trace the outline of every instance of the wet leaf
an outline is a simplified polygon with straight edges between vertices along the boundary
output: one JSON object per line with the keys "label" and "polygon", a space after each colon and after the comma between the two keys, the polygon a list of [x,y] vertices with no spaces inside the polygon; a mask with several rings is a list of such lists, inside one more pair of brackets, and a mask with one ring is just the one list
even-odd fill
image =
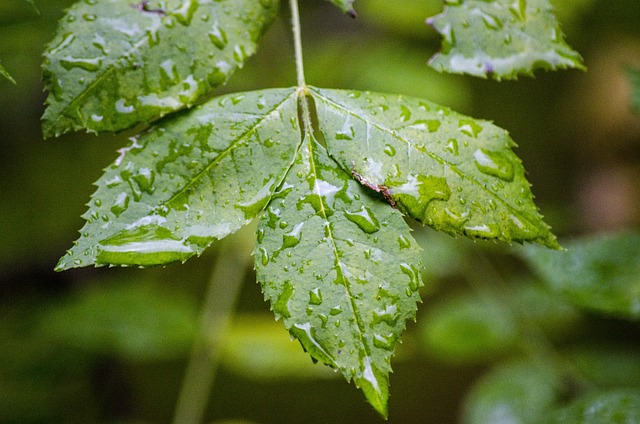
{"label": "wet leaf", "polygon": [[640,114],[640,70],[636,69],[629,69],[627,73],[631,83],[632,99],[632,106],[636,112]]}
{"label": "wet leaf", "polygon": [[258,215],[281,182],[294,157],[300,138],[297,117],[296,95],[293,89],[274,89],[218,97],[185,113],[162,121],[138,139],[133,139],[131,146],[120,151],[120,157],[108,168],[97,183],[98,189],[94,194],[84,218],[88,221],[81,231],[81,237],[59,263],[56,270],[92,265],[156,265],[186,259],[201,252],[212,242],[234,232]]}
{"label": "wet leaf", "polygon": [[356,17],[356,13],[353,7],[353,4],[355,0],[327,0],[329,1],[338,7],[345,13],[346,13],[355,18]]}
{"label": "wet leaf", "polygon": [[537,211],[521,162],[511,149],[515,144],[506,131],[488,122],[467,117],[435,104],[415,98],[366,92],[331,90],[310,88],[318,113],[319,125],[330,155],[348,172],[361,179],[366,186],[393,201],[400,210],[427,225],[451,234],[461,234],[473,238],[495,239],[510,242],[537,242],[551,248],[559,248],[557,241]]}
{"label": "wet leaf", "polygon": [[630,319],[640,319],[640,235],[636,233],[621,233],[586,238],[566,243],[567,251],[550,253],[539,249],[530,248],[523,251],[524,256],[532,267],[542,278],[549,288],[575,305],[603,313]]}
{"label": "wet leaf", "polygon": [[631,389],[625,390],[614,390],[603,392],[588,394],[577,400],[568,406],[553,414],[551,419],[545,420],[545,422],[561,424],[568,423],[593,424],[599,424],[603,423],[612,424],[623,424],[640,422],[640,391]]}
{"label": "wet leaf", "polygon": [[313,358],[341,371],[348,380],[353,379],[375,409],[386,417],[390,360],[395,346],[405,326],[405,320],[414,316],[419,299],[418,290],[421,285],[419,250],[399,212],[371,195],[328,157],[326,150],[309,135],[301,147],[295,162],[282,186],[262,216],[258,232],[258,242],[254,253],[258,280],[277,317],[283,319],[286,326]]}
{"label": "wet leaf", "polygon": [[16,82],[13,78],[6,70],[1,64],[0,67],[0,76],[1,76],[7,79],[13,83],[14,84],[16,84]]}
{"label": "wet leaf", "polygon": [[79,1],[68,11],[45,55],[44,78],[49,95],[43,121],[43,131],[46,137],[84,128],[90,131],[117,131],[131,127],[141,122],[150,122],[167,113],[189,106],[221,84],[254,53],[262,34],[275,17],[279,4],[278,0],[259,1],[249,0],[204,1],[200,0],[179,0],[139,2],[116,0]]}
{"label": "wet leaf", "polygon": [[462,417],[462,424],[513,423],[533,424],[543,422],[542,419],[546,414],[559,400],[563,389],[561,379],[550,366],[541,365],[531,362],[518,361],[502,364],[476,382],[465,401]]}
{"label": "wet leaf", "polygon": [[522,75],[533,75],[534,70],[541,69],[551,70],[570,68],[585,69],[580,55],[567,45],[559,25],[547,0],[445,0],[446,5],[443,13],[427,20],[443,37],[442,50],[430,59],[430,65],[438,71],[453,73],[463,73],[484,78],[489,77],[497,80],[504,79],[514,79]]}

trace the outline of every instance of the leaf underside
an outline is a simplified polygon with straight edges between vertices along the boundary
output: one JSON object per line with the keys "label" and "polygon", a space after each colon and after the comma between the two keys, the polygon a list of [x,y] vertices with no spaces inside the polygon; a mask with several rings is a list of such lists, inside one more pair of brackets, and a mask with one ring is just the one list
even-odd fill
{"label": "leaf underside", "polygon": [[189,106],[221,84],[255,52],[258,40],[277,14],[279,1],[231,0],[214,1],[196,0],[176,0],[140,2],[116,0],[96,0],[76,3],[68,12],[46,52],[43,68],[44,80],[49,94],[43,120],[43,131],[45,136],[59,135],[68,131],[83,129],[94,132],[123,130],[143,122],[150,122],[166,114]]}
{"label": "leaf underside", "polygon": [[548,0],[447,0],[444,12],[427,20],[443,37],[441,52],[431,58],[428,64],[438,71],[459,74],[463,73],[479,77],[497,79],[514,79],[522,75],[532,76],[534,71],[538,69],[550,70],[572,68],[585,69],[580,55],[566,44],[561,30]]}

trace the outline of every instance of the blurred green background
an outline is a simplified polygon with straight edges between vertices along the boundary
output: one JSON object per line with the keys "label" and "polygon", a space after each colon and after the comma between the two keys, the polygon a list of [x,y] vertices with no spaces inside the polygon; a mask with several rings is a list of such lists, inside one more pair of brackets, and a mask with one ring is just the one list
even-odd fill
{"label": "blurred green background", "polygon": [[[53,266],[76,237],[93,184],[131,134],[93,136],[76,134],[43,141],[39,122],[45,97],[40,71],[41,55],[71,0],[34,0],[37,11],[26,1],[0,0],[0,62],[18,83],[0,80],[0,423],[167,423],[172,419],[206,287],[220,247],[186,264],[150,269],[83,269],[54,274]],[[426,66],[427,59],[438,50],[438,38],[423,19],[442,10],[441,0],[357,0],[358,18],[354,21],[323,0],[301,1],[304,50],[307,82],[320,87],[349,88],[406,94],[431,100],[475,117],[489,119],[509,131],[516,142],[540,209],[560,239],[637,228],[640,221],[640,117],[630,110],[631,87],[625,72],[628,67],[640,68],[640,6],[636,0],[558,0],[553,2],[570,45],[582,53],[589,71],[542,72],[534,79],[498,83],[461,76],[441,75]],[[415,234],[424,249],[426,285],[416,324],[410,322],[394,362],[390,404],[390,423],[427,423],[482,422],[477,406],[488,400],[483,387],[512,392],[520,380],[530,391],[520,399],[523,408],[553,404],[560,390],[545,373],[568,360],[582,379],[617,388],[640,388],[640,327],[635,323],[580,310],[548,292],[522,259],[521,247],[454,239],[416,226]],[[321,365],[313,365],[279,322],[274,321],[255,281],[248,256],[253,235],[251,228],[228,241],[248,254],[237,259],[237,268],[248,267],[231,325],[222,341],[218,371],[207,412],[208,423],[327,423],[382,422],[355,387]],[[287,6],[283,5],[281,16],[266,35],[258,54],[219,93],[296,84]]]}

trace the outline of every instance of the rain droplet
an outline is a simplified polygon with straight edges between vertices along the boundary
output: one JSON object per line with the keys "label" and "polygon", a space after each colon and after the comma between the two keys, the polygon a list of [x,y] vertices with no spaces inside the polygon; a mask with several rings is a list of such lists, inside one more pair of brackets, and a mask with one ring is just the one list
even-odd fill
{"label": "rain droplet", "polygon": [[313,305],[320,305],[322,302],[322,294],[320,289],[319,288],[315,288],[309,292],[309,303]]}
{"label": "rain droplet", "polygon": [[263,266],[267,266],[270,260],[268,253],[265,248],[260,248],[261,258],[261,262]]}
{"label": "rain droplet", "polygon": [[518,19],[522,21],[526,20],[526,15],[527,1],[525,0],[514,0],[509,7],[510,12]]}
{"label": "rain droplet", "polygon": [[444,150],[456,156],[458,156],[459,153],[458,142],[455,138],[450,138]]}
{"label": "rain droplet", "polygon": [[128,207],[130,199],[129,194],[122,192],[118,194],[116,199],[112,205],[110,209],[113,214],[117,217],[121,215]]}
{"label": "rain droplet", "polygon": [[409,238],[403,235],[401,235],[398,239],[398,244],[399,242],[400,249],[404,249],[412,247],[411,246],[411,242]]}
{"label": "rain droplet", "polygon": [[401,272],[408,276],[409,276],[409,288],[414,292],[418,290],[421,285],[421,279],[418,270],[413,266],[407,263],[402,263],[400,266]]}
{"label": "rain droplet", "polygon": [[304,225],[304,221],[294,226],[293,230],[283,235],[283,240],[282,249],[292,248],[296,246],[300,243],[301,239],[301,230]]}
{"label": "rain droplet", "polygon": [[501,179],[505,181],[512,181],[514,177],[514,170],[512,162],[502,153],[489,151],[483,149],[479,149],[474,152],[474,157],[477,168],[484,173]]}
{"label": "rain droplet", "polygon": [[356,212],[345,211],[344,214],[348,220],[356,224],[363,231],[367,233],[375,233],[380,229],[380,225],[370,209],[361,204],[360,210]]}
{"label": "rain droplet", "polygon": [[392,146],[387,144],[384,149],[384,153],[391,157],[395,156],[396,152],[395,148]]}
{"label": "rain droplet", "polygon": [[83,69],[87,71],[94,72],[100,68],[102,64],[102,58],[75,58],[70,56],[66,56],[65,58],[60,59],[60,63],[65,69],[70,70],[74,68],[78,68]]}
{"label": "rain droplet", "polygon": [[476,137],[482,131],[482,127],[472,120],[459,120],[459,131],[466,135],[472,137]]}
{"label": "rain droplet", "polygon": [[393,333],[384,334],[374,333],[373,342],[374,346],[387,350],[393,350],[395,343],[395,339]]}

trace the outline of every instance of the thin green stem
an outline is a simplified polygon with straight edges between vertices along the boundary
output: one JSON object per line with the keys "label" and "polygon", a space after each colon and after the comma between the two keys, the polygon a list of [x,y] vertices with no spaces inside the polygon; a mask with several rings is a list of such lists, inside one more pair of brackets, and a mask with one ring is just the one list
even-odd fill
{"label": "thin green stem", "polygon": [[238,258],[251,257],[236,241],[231,240],[222,242],[224,246],[220,251],[212,272],[203,304],[200,325],[193,344],[191,354],[176,407],[174,424],[198,424],[203,422],[210,393],[214,380],[220,353],[220,345],[231,318],[240,289],[246,273],[249,268],[244,262],[238,263]]}
{"label": "thin green stem", "polygon": [[306,89],[306,84],[305,82],[302,49],[300,20],[299,15],[298,0],[290,0],[290,6],[292,18],[292,28],[294,40],[294,44],[296,65],[298,88],[302,90]]}

